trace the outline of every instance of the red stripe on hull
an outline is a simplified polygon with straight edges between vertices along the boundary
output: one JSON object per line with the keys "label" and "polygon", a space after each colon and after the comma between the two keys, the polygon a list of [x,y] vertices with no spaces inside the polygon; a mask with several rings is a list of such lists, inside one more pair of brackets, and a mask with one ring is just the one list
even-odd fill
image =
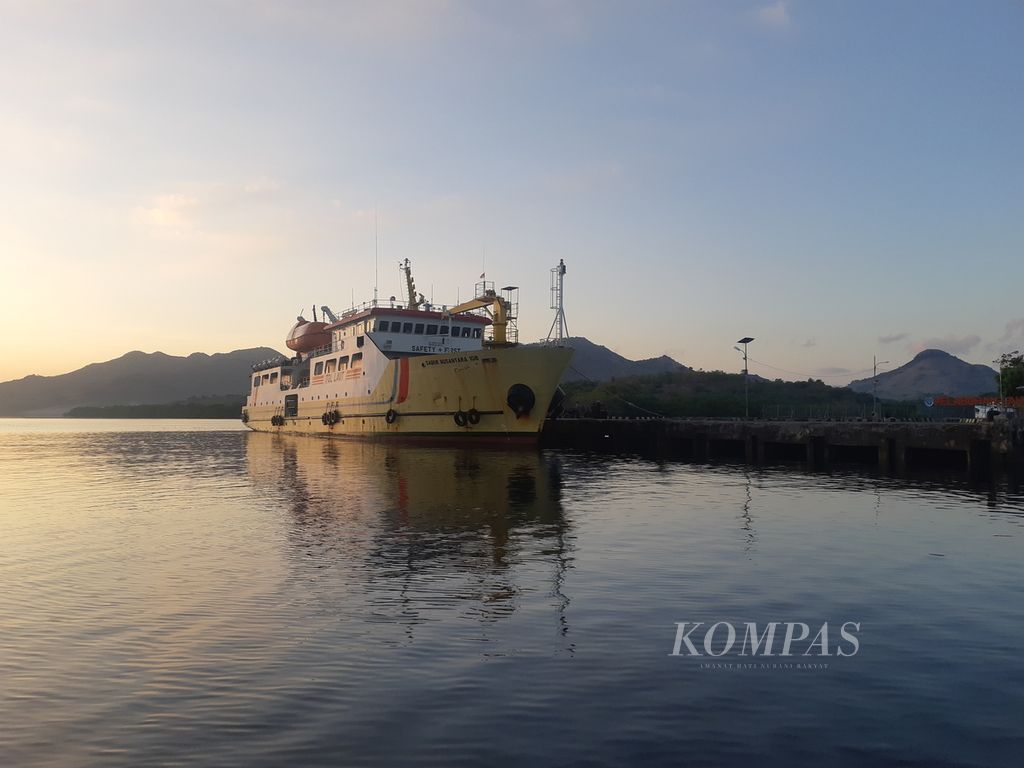
{"label": "red stripe on hull", "polygon": [[402,403],[408,398],[409,384],[409,358],[403,358],[400,360],[399,381],[399,386],[397,399],[396,403]]}

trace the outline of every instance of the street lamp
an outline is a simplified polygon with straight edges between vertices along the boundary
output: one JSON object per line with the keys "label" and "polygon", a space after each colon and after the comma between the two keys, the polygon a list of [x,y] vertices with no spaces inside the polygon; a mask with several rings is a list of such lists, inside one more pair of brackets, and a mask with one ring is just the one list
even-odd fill
{"label": "street lamp", "polygon": [[[745,406],[745,418],[749,420],[749,387],[748,383],[749,379],[747,345],[755,339],[752,337],[743,337],[735,343],[742,344],[743,348],[742,352],[744,361],[744,368],[743,372],[744,376]],[[740,352],[738,347],[733,348]]]}
{"label": "street lamp", "polygon": [[877,357],[873,355],[873,420],[878,420],[877,391],[877,386],[878,382],[877,377],[877,369],[878,365],[884,365],[889,363],[889,361],[877,361]]}

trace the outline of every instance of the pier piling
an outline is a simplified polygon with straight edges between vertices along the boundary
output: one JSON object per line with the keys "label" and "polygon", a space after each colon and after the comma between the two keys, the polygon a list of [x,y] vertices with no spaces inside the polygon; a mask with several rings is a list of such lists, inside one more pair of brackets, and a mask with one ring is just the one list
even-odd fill
{"label": "pier piling", "polygon": [[546,424],[541,442],[548,447],[568,447],[623,452],[673,454],[703,462],[719,459],[737,459],[753,464],[792,459],[816,468],[838,463],[875,464],[884,471],[900,473],[910,467],[964,467],[973,472],[1001,471],[1012,467],[1024,468],[1024,425],[1011,421],[982,422],[776,421],[724,419],[555,419]]}

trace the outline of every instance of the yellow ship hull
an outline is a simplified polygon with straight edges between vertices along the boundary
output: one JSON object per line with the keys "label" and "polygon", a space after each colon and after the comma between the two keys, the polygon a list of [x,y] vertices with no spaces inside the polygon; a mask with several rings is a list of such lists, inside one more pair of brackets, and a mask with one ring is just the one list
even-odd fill
{"label": "yellow ship hull", "polygon": [[573,352],[570,348],[508,346],[450,354],[407,357],[390,360],[374,387],[363,397],[335,397],[315,386],[287,392],[299,396],[288,413],[282,398],[280,402],[247,402],[242,418],[250,429],[261,432],[383,438],[467,438],[535,442],[543,426],[549,405]]}

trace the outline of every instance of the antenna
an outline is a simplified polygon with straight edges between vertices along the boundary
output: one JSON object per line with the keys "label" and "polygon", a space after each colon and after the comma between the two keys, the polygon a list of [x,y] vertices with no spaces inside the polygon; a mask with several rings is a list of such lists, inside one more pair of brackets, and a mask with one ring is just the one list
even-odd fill
{"label": "antenna", "polygon": [[379,262],[378,245],[379,238],[378,227],[378,213],[375,206],[375,274],[374,285],[373,306],[376,307],[378,302],[378,266]]}
{"label": "antenna", "polygon": [[547,338],[547,342],[561,342],[568,334],[567,323],[564,310],[564,278],[566,271],[564,260],[560,259],[559,265],[551,269],[551,303],[550,308],[556,310],[555,317]]}

